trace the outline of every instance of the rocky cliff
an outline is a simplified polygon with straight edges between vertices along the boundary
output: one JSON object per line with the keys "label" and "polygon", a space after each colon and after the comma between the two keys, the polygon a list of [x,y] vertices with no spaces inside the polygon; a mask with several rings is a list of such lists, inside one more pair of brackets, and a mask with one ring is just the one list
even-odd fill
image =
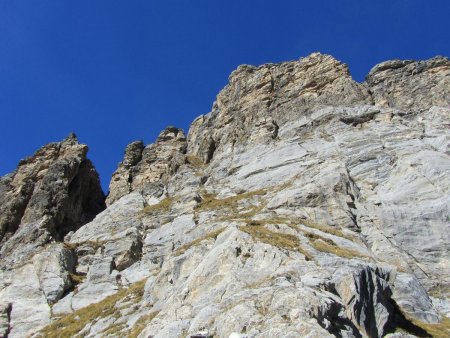
{"label": "rocky cliff", "polygon": [[97,175],[86,155],[87,148],[72,136],[60,143],[45,146],[32,157],[21,162],[16,171],[0,180],[0,269],[0,335],[11,337],[126,337],[427,337],[446,337],[450,335],[450,233],[450,61],[442,56],[424,61],[388,61],[374,67],[362,84],[351,79],[347,66],[330,56],[316,53],[296,61],[259,66],[241,66],[230,75],[229,83],[218,95],[210,113],[194,120],[186,138],[182,130],[169,126],[152,145],[134,142],[126,148],[124,158],[111,180],[106,210]]}

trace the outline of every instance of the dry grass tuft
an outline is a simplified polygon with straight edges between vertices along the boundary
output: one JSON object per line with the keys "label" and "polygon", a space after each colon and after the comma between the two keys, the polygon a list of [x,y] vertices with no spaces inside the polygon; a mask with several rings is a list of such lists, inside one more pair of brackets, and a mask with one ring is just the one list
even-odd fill
{"label": "dry grass tuft", "polygon": [[312,221],[312,220],[307,219],[304,219],[300,220],[300,223],[307,227],[316,229],[326,233],[334,235],[343,238],[353,241],[355,238],[351,236],[344,234],[341,230],[334,227],[321,225]]}
{"label": "dry grass tuft", "polygon": [[194,169],[201,168],[205,167],[206,165],[200,158],[194,155],[187,155],[186,158],[186,163],[190,164]]}
{"label": "dry grass tuft", "polygon": [[225,228],[221,228],[219,229],[211,232],[201,237],[196,239],[189,243],[185,244],[177,249],[174,253],[175,256],[178,256],[184,254],[188,249],[201,243],[202,241],[210,239],[217,239],[218,235],[223,232]]}
{"label": "dry grass tuft", "polygon": [[263,225],[257,223],[253,223],[254,225],[241,226],[240,230],[247,233],[256,239],[264,243],[283,249],[299,252],[304,255],[307,260],[311,260],[312,258],[310,254],[305,250],[301,246],[300,240],[294,235],[281,233],[272,231],[268,229]]}
{"label": "dry grass tuft", "polygon": [[158,203],[153,205],[149,205],[145,206],[143,210],[139,212],[141,216],[147,215],[151,215],[157,213],[167,212],[168,211],[175,200],[173,197],[167,197],[163,199]]}
{"label": "dry grass tuft", "polygon": [[[134,284],[127,288],[122,288],[116,293],[106,298],[99,302],[80,309],[57,320],[43,328],[40,332],[43,337],[48,338],[73,337],[77,336],[82,329],[88,324],[93,322],[99,318],[113,317],[117,319],[120,317],[120,310],[117,305],[120,301],[129,300],[136,302],[141,301],[144,291],[144,286],[146,281],[145,279]],[[107,327],[105,331],[109,329]]]}
{"label": "dry grass tuft", "polygon": [[341,247],[337,245],[332,241],[328,239],[322,238],[319,239],[311,240],[311,243],[314,248],[319,251],[324,252],[330,253],[341,257],[349,259],[357,257],[366,257],[357,251]]}
{"label": "dry grass tuft", "polygon": [[422,329],[428,333],[431,337],[436,338],[446,338],[450,337],[450,318],[444,316],[441,322],[437,324],[429,324],[415,319],[409,318],[407,318],[412,324]]}
{"label": "dry grass tuft", "polygon": [[217,194],[212,194],[206,193],[202,195],[202,200],[196,207],[196,209],[206,210],[225,209],[236,209],[239,201],[251,198],[255,196],[261,195],[265,195],[267,193],[265,189],[261,189],[259,190],[253,191],[240,194],[233,196],[228,197],[221,199],[217,199]]}
{"label": "dry grass tuft", "polygon": [[69,277],[72,284],[75,288],[85,280],[86,276],[87,275],[83,275],[74,273],[69,273]]}
{"label": "dry grass tuft", "polygon": [[81,246],[86,245],[90,247],[95,251],[104,245],[107,241],[91,240],[89,240],[87,241],[75,243],[64,242],[64,247],[70,250],[76,250]]}
{"label": "dry grass tuft", "polygon": [[135,323],[129,332],[127,336],[127,338],[137,338],[140,333],[141,333],[148,323],[149,323],[158,315],[159,311],[154,311],[140,317]]}
{"label": "dry grass tuft", "polygon": [[438,298],[450,298],[450,285],[446,285],[440,284],[429,290],[428,294],[433,297]]}
{"label": "dry grass tuft", "polygon": [[[290,223],[289,225],[291,228],[303,233],[303,234],[309,241],[313,248],[317,250],[317,251],[330,253],[341,257],[350,259],[357,257],[367,257],[357,251],[345,248],[338,246],[333,240],[324,237],[318,234],[313,233],[305,230],[301,228],[298,225]],[[317,229],[326,232],[326,231],[314,226],[314,229]],[[331,234],[338,236],[337,234],[333,233]],[[342,235],[338,237],[343,237]],[[326,227],[320,226],[324,228]]]}

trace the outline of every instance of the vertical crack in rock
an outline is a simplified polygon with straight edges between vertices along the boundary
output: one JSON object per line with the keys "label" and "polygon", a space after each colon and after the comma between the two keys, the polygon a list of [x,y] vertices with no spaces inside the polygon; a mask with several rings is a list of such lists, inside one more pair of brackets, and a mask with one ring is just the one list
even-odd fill
{"label": "vertical crack in rock", "polygon": [[10,332],[11,327],[10,326],[12,303],[5,303],[7,304],[0,303],[0,337],[7,338]]}

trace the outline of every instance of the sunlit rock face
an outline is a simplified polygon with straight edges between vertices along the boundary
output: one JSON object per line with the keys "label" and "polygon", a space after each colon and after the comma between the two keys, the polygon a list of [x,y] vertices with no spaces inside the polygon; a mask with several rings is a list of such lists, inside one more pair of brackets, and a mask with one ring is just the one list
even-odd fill
{"label": "sunlit rock face", "polygon": [[[105,211],[94,167],[86,160],[86,149],[72,138],[43,148],[47,156],[36,156],[20,164],[16,172],[0,179],[2,246],[0,288],[0,335],[45,337],[82,335],[88,337],[305,337],[398,337],[449,336],[450,308],[449,296],[450,134],[450,61],[442,56],[425,61],[389,61],[373,67],[363,84],[351,79],[347,66],[330,56],[316,53],[296,61],[258,66],[241,66],[231,74],[229,84],[219,93],[210,113],[194,120],[187,135],[173,126],[164,130],[153,144],[131,143],[112,178]],[[44,190],[60,197],[55,204],[48,204]]]}
{"label": "sunlit rock face", "polygon": [[110,183],[109,192],[106,202],[109,206],[121,197],[135,190],[142,189],[150,183],[157,182],[167,182],[170,178],[184,162],[184,155],[187,147],[185,134],[181,129],[173,127],[168,127],[160,133],[155,143],[144,147],[144,144],[140,141],[136,141],[128,145],[125,151],[124,159],[119,165],[118,169],[114,172]]}

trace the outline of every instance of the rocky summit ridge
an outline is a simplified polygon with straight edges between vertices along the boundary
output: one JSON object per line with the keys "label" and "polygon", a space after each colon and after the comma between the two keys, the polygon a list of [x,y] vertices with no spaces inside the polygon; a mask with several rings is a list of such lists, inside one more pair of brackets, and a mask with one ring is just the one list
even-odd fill
{"label": "rocky summit ridge", "polygon": [[387,61],[373,67],[362,84],[353,80],[346,65],[328,55],[315,53],[300,60],[256,67],[245,65],[234,71],[208,114],[196,118],[187,135],[174,126],[163,130],[154,144],[131,143],[110,182],[108,197],[104,197],[95,168],[86,156],[88,150],[71,134],[66,140],[44,146],[31,157],[21,161],[13,173],[0,178],[0,337],[339,337],[450,337],[450,59],[441,56],[424,61]]}

